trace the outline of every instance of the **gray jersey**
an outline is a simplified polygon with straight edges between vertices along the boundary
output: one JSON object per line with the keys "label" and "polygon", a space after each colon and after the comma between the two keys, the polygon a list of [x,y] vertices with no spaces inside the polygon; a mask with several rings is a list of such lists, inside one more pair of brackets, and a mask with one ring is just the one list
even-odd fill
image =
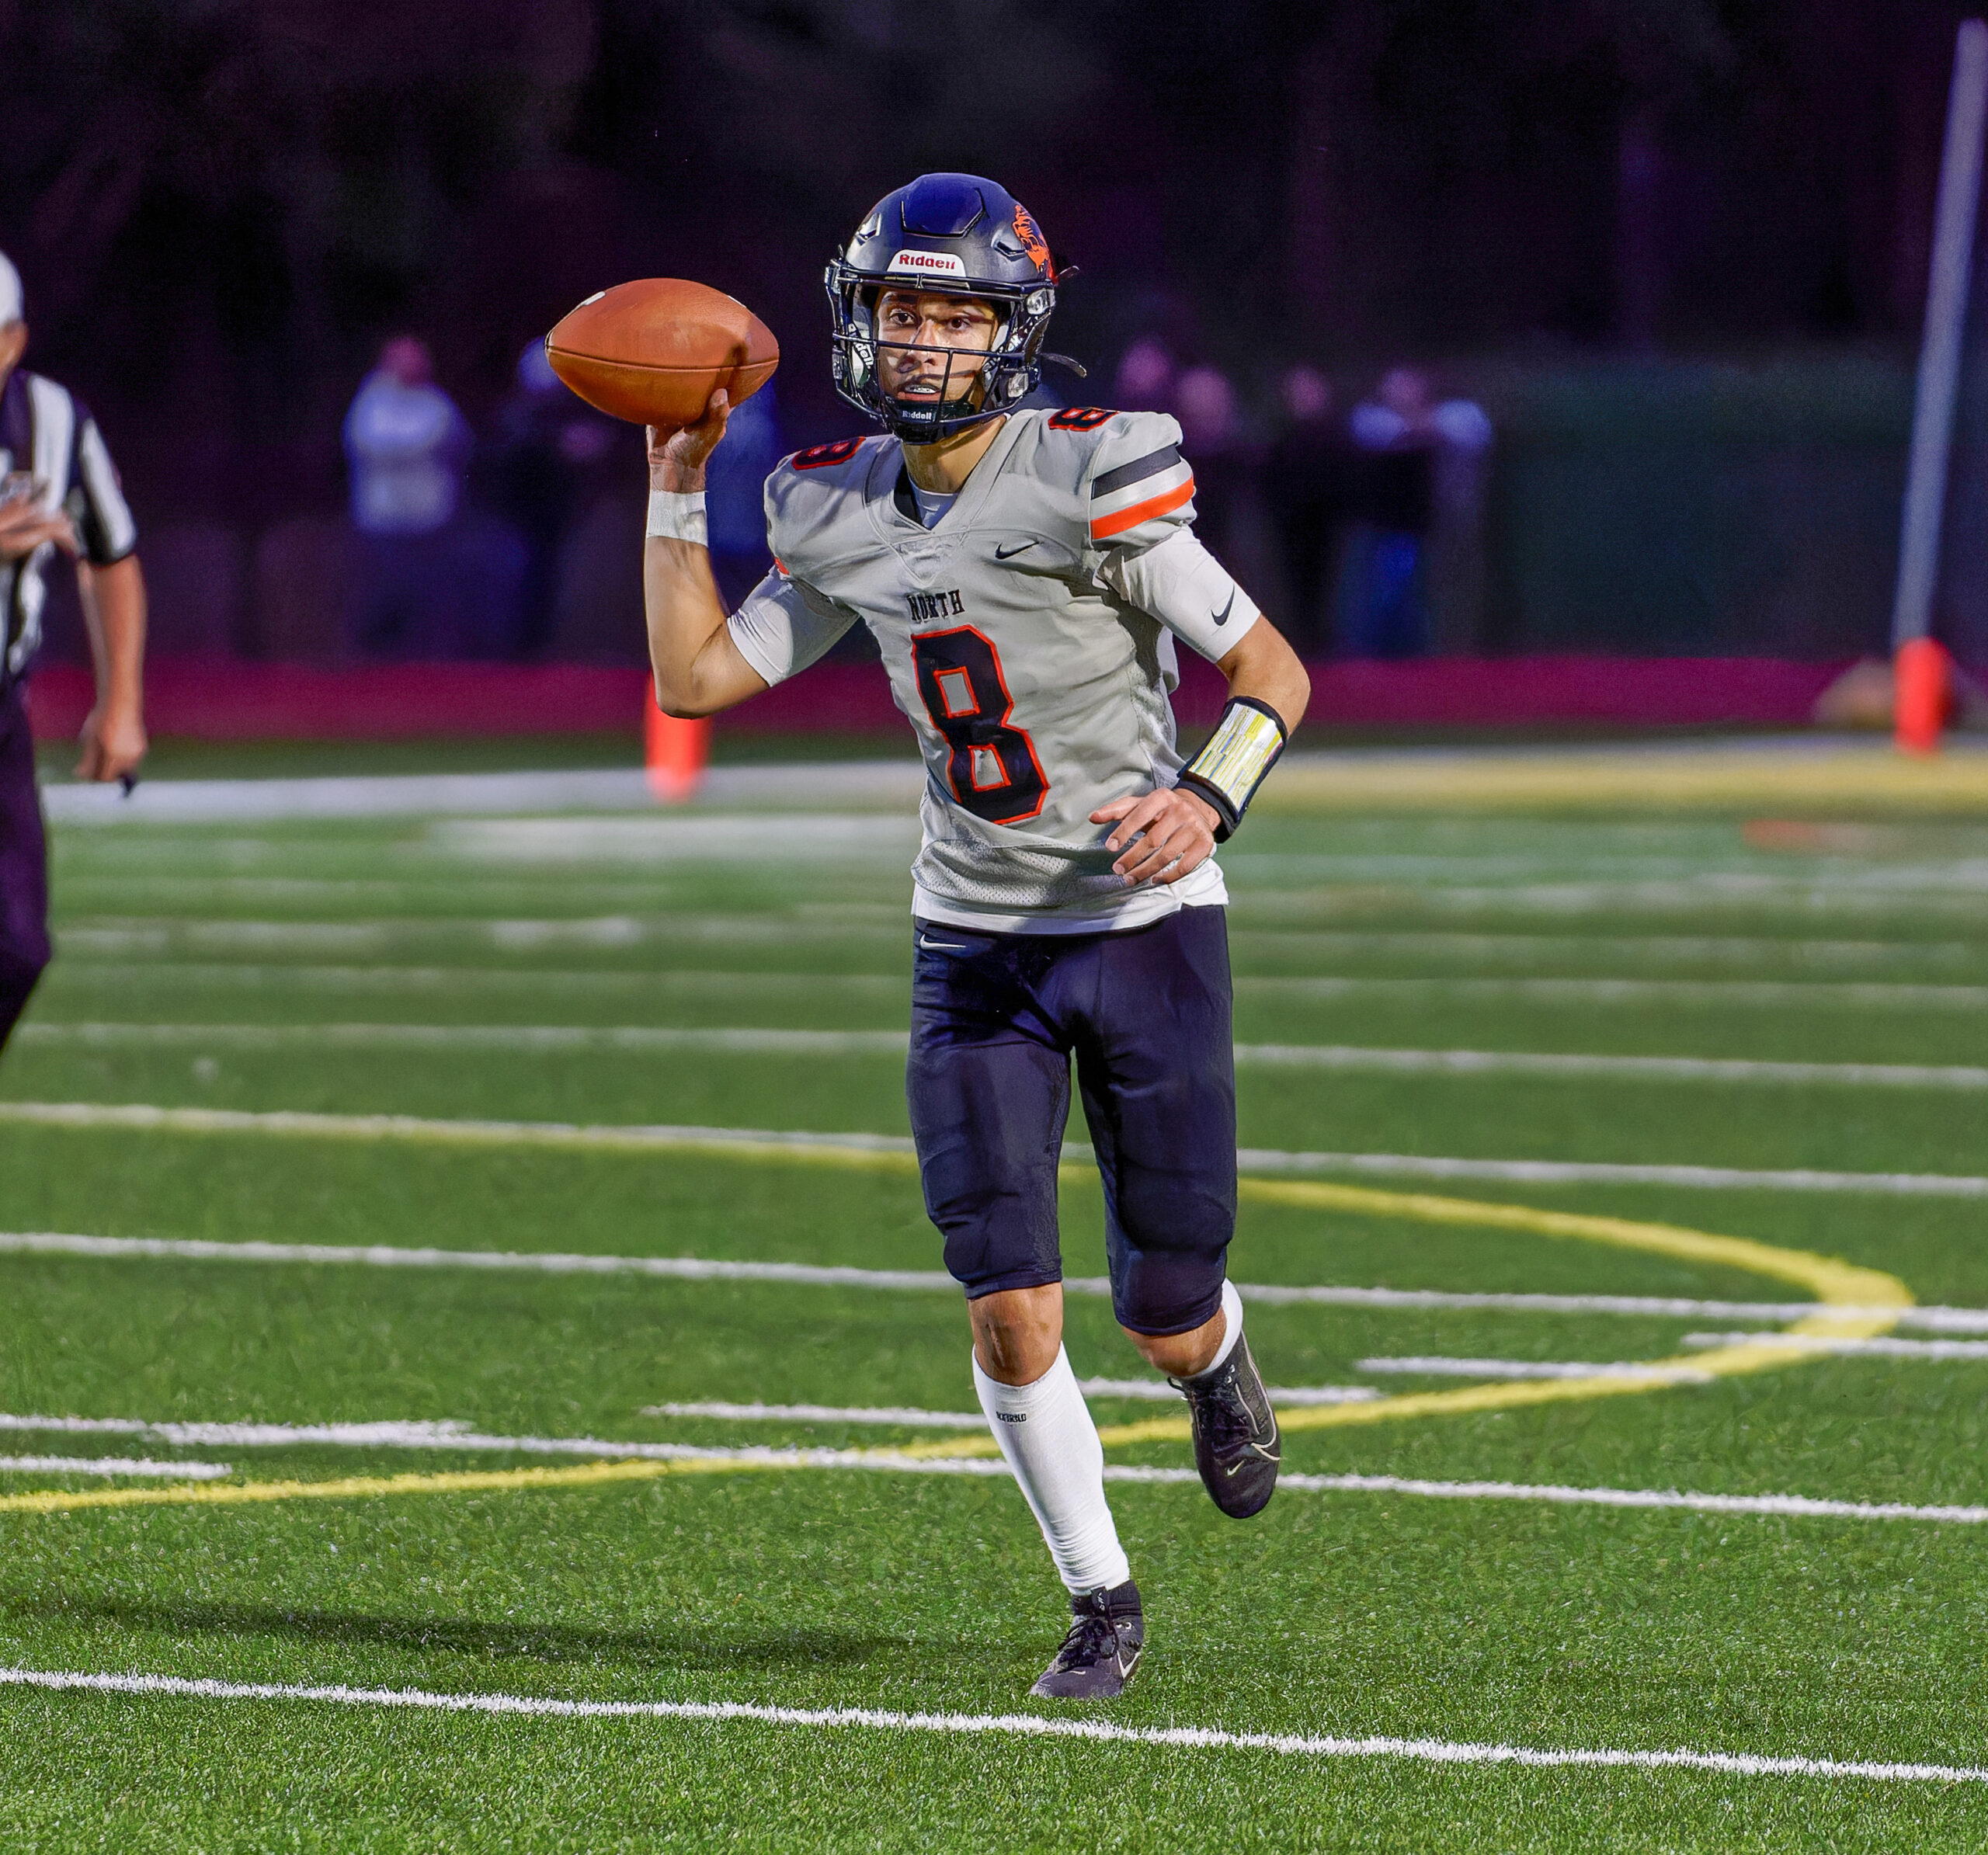
{"label": "gray jersey", "polygon": [[1183,905],[1226,899],[1214,860],[1173,885],[1126,888],[1090,813],[1112,801],[1173,783],[1181,765],[1169,696],[1178,681],[1175,636],[1213,659],[1227,655],[1259,613],[1191,533],[1193,483],[1174,420],[1162,415],[1078,410],[1011,415],[953,504],[929,531],[920,523],[897,439],[883,436],[821,446],[782,461],[766,484],[769,541],[777,564],[729,622],[742,655],[771,684],[805,669],[859,620],[874,634],[897,703],[912,723],[928,769],[914,907],[927,918],[992,931],[1075,932],[1133,926]]}

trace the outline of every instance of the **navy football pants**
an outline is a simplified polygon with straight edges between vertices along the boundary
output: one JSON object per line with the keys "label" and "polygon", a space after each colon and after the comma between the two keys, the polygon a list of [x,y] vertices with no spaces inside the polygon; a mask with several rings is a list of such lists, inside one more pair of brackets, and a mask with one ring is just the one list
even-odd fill
{"label": "navy football pants", "polygon": [[43,822],[36,782],[32,736],[20,691],[16,688],[0,694],[0,1045],[3,1047],[51,954],[47,928],[47,884]]}
{"label": "navy football pants", "polygon": [[1114,1310],[1121,1325],[1153,1336],[1191,1331],[1217,1311],[1236,1207],[1236,1120],[1230,981],[1224,909],[1194,906],[1132,931],[1082,936],[979,934],[917,920],[907,1092],[929,1214],[945,1237],[944,1262],[971,1297],[1062,1280],[1056,1175],[1069,1104],[1072,1054],[1103,1179]]}

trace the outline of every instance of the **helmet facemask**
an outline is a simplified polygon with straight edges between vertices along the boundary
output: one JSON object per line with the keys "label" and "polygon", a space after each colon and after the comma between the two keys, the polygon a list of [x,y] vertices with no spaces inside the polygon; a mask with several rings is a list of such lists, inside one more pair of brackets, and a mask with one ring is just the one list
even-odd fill
{"label": "helmet facemask", "polygon": [[[876,276],[832,260],[824,280],[832,308],[832,365],[836,391],[908,443],[931,443],[1012,412],[1041,381],[1041,346],[1055,300],[1053,283],[1010,289],[956,287],[948,280],[936,280],[928,287],[954,298],[983,302],[996,316],[994,337],[985,351],[881,339],[876,328],[876,306],[886,289],[916,289],[922,279]],[[932,354],[943,359],[942,390],[937,399],[922,401],[902,399],[888,392],[878,368],[877,349],[886,345],[898,353]]]}

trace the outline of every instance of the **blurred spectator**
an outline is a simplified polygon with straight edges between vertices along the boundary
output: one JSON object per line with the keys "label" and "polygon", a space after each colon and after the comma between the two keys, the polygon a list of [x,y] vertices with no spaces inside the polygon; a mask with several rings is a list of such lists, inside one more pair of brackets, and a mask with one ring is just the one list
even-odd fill
{"label": "blurred spectator", "polygon": [[610,420],[579,401],[552,371],[541,338],[527,343],[517,362],[516,386],[498,412],[494,438],[476,474],[483,500],[521,537],[525,551],[516,645],[516,654],[527,658],[544,655],[552,634],[560,551],[571,523],[612,453],[629,448]]}
{"label": "blurred spectator", "polygon": [[1235,573],[1246,571],[1236,551],[1237,517],[1249,491],[1250,461],[1244,449],[1234,388],[1225,374],[1212,366],[1197,366],[1180,374],[1174,386],[1175,411],[1183,432],[1183,451],[1194,471],[1196,530],[1208,547]]}
{"label": "blurred spectator", "polygon": [[1122,356],[1114,378],[1113,405],[1119,409],[1164,411],[1173,410],[1175,366],[1172,354],[1158,338],[1148,336],[1135,341]]}
{"label": "blurred spectator", "polygon": [[471,446],[470,431],[453,401],[433,383],[429,351],[417,338],[401,335],[388,342],[348,411],[343,435],[350,476],[352,518],[360,554],[346,613],[349,647],[360,655],[401,658],[502,656],[515,650],[523,550],[516,537],[499,523],[465,515],[461,485]]}
{"label": "blurred spectator", "polygon": [[1340,530],[1347,519],[1354,461],[1347,435],[1333,416],[1334,398],[1330,383],[1315,369],[1301,365],[1288,371],[1279,384],[1287,424],[1270,452],[1266,488],[1280,548],[1289,606],[1280,617],[1281,626],[1303,656],[1324,656],[1331,648],[1330,592]]}
{"label": "blurred spectator", "polygon": [[[1341,647],[1348,655],[1397,658],[1423,655],[1440,638],[1445,648],[1468,649],[1477,641],[1474,589],[1457,585],[1465,550],[1475,552],[1481,516],[1482,471],[1493,434],[1488,417],[1475,402],[1459,398],[1437,402],[1429,376],[1413,366],[1390,369],[1371,398],[1355,408],[1348,425],[1353,443],[1365,456],[1357,499],[1362,519],[1350,552]],[[1440,634],[1430,624],[1432,603],[1446,613]]]}
{"label": "blurred spectator", "polygon": [[728,608],[736,606],[770,567],[763,498],[764,482],[784,453],[775,387],[770,381],[732,412],[722,442],[711,456],[707,473],[708,540],[714,573]]}
{"label": "blurred spectator", "polygon": [[432,361],[426,344],[406,335],[386,342],[374,370],[364,379],[345,420],[344,442],[350,470],[353,525],[364,535],[407,537],[436,534],[456,515],[470,439],[467,426],[453,401],[433,382]]}

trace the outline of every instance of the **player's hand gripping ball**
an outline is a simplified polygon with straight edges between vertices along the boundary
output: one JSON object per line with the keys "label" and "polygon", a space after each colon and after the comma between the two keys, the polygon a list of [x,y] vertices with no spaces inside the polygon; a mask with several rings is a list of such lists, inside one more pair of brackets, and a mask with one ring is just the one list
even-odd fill
{"label": "player's hand gripping ball", "polygon": [[588,297],[559,321],[547,338],[547,356],[554,372],[577,395],[615,418],[669,430],[700,422],[713,392],[722,388],[735,408],[771,377],[779,363],[779,349],[773,334],[742,304],[709,287],[681,280],[648,279],[625,283]]}

